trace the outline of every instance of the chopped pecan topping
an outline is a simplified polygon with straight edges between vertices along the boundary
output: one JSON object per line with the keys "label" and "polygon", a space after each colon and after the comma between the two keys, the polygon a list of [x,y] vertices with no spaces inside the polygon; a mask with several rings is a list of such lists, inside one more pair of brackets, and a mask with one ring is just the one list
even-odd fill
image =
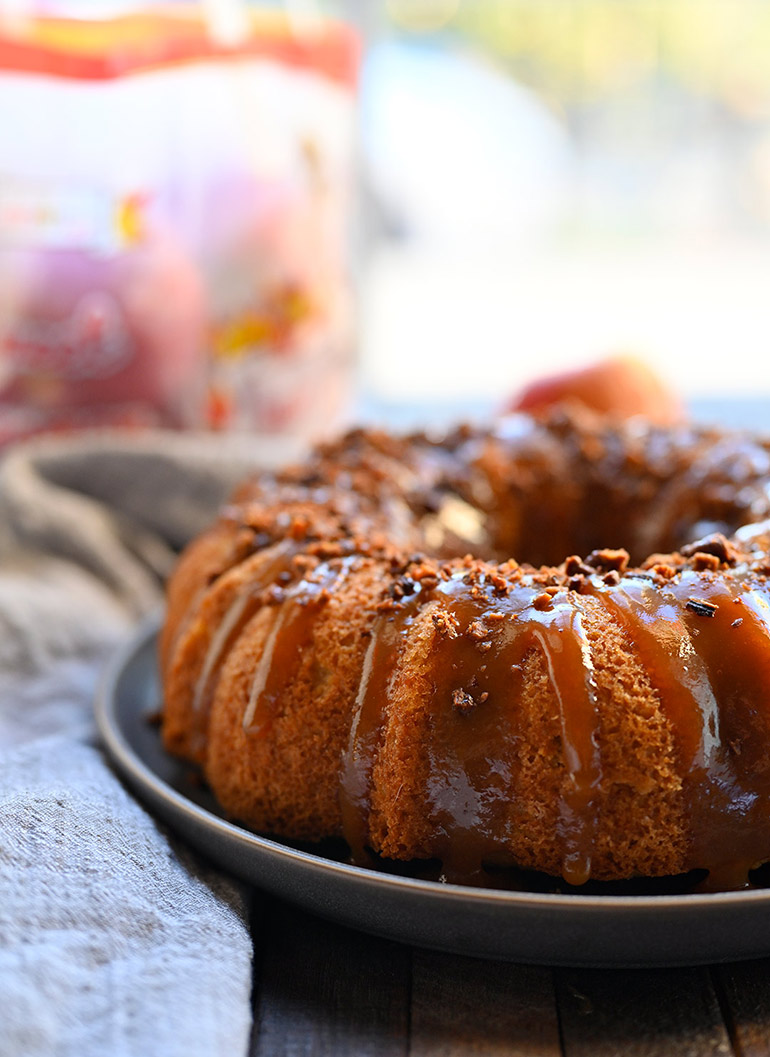
{"label": "chopped pecan topping", "polygon": [[452,693],[452,705],[453,709],[463,715],[469,714],[476,707],[477,703],[471,694],[464,690],[460,689],[455,689]]}
{"label": "chopped pecan topping", "polygon": [[673,579],[677,574],[677,568],[671,564],[659,562],[651,567],[651,571],[659,578],[667,581]]}
{"label": "chopped pecan topping", "polygon": [[717,611],[718,607],[716,604],[703,599],[692,596],[687,599],[686,607],[698,615],[713,618]]}
{"label": "chopped pecan topping", "polygon": [[[503,596],[509,594],[511,589],[511,583],[502,575],[493,572],[489,576],[489,580],[494,592],[498,596]],[[511,570],[511,572],[515,572],[517,570]]]}
{"label": "chopped pecan topping", "polygon": [[389,592],[392,598],[399,600],[406,596],[414,594],[416,589],[416,582],[408,576],[401,576],[390,585]]}
{"label": "chopped pecan topping", "polygon": [[714,533],[681,548],[681,554],[685,557],[693,557],[699,553],[709,554],[717,558],[719,562],[731,565],[737,561],[737,551],[731,542],[721,533]]}
{"label": "chopped pecan topping", "polygon": [[307,538],[310,527],[308,518],[300,515],[295,515],[292,519],[287,535],[294,540],[300,541]]}
{"label": "chopped pecan topping", "polygon": [[473,620],[468,628],[469,635],[473,638],[480,641],[487,638],[489,634],[489,629],[485,626],[481,620]]}
{"label": "chopped pecan topping", "polygon": [[605,548],[593,551],[586,557],[586,564],[600,571],[616,571],[622,574],[627,569],[630,558],[629,553],[624,549],[613,549]]}
{"label": "chopped pecan topping", "polygon": [[447,610],[443,609],[439,609],[432,613],[432,620],[435,627],[439,634],[448,638],[451,640],[457,638],[459,631],[459,622],[455,616]]}
{"label": "chopped pecan topping", "polygon": [[720,560],[716,555],[701,551],[697,551],[692,557],[692,566],[697,571],[717,571],[720,567]]}

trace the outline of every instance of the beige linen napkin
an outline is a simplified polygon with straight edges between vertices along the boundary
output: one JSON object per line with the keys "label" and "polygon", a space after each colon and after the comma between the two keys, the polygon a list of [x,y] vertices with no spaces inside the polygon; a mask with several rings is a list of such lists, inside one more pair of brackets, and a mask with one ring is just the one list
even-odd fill
{"label": "beige linen napkin", "polygon": [[105,658],[132,630],[138,617],[161,602],[161,579],[172,563],[175,549],[207,523],[217,505],[246,471],[283,454],[241,439],[158,434],[126,435],[108,433],[33,442],[11,451],[0,468],[0,1056],[12,1057],[187,1057],[244,1054],[250,1028],[250,943],[242,887],[197,859],[127,793],[106,762],[95,735],[91,700]]}

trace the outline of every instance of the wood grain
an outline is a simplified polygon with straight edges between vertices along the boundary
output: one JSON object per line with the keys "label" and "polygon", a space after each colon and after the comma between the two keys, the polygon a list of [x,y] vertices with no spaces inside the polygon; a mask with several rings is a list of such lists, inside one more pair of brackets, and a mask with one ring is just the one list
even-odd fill
{"label": "wood grain", "polygon": [[251,922],[255,944],[255,1026],[250,1053],[252,1057],[753,1057],[770,1057],[770,959],[707,969],[611,970],[551,969],[517,966],[407,948],[332,925],[267,897],[255,896]]}
{"label": "wood grain", "polygon": [[255,1023],[251,1049],[251,1057],[405,1057],[408,1051],[410,952],[408,948],[338,927],[271,899],[265,906],[262,929],[255,931]]}
{"label": "wood grain", "polygon": [[562,970],[557,972],[557,992],[565,1057],[728,1057],[733,1051],[708,969],[677,968],[652,970]]}
{"label": "wood grain", "polygon": [[742,963],[716,967],[713,972],[736,1053],[741,1057],[770,1057],[770,958]]}
{"label": "wood grain", "polygon": [[525,967],[423,951],[414,951],[413,965],[410,1057],[560,1057],[559,1033],[551,970]]}

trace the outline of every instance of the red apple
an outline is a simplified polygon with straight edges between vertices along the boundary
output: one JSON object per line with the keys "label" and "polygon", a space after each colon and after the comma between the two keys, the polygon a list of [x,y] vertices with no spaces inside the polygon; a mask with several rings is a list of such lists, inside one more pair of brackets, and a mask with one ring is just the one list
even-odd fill
{"label": "red apple", "polygon": [[671,425],[682,421],[685,416],[684,408],[680,400],[653,370],[642,361],[630,356],[616,356],[575,371],[555,374],[538,379],[523,388],[506,406],[505,411],[521,411],[540,418],[558,404],[579,406],[615,419],[624,419],[639,415],[659,425]]}

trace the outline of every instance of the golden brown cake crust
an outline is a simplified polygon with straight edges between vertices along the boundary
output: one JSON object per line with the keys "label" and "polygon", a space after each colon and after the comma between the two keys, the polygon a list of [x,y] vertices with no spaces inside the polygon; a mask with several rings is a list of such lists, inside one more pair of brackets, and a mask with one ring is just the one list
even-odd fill
{"label": "golden brown cake crust", "polygon": [[763,689],[770,684],[770,605],[768,537],[759,520],[770,515],[770,445],[758,438],[690,427],[610,426],[596,418],[560,415],[541,423],[516,415],[491,431],[462,427],[441,438],[356,431],[314,453],[305,464],[245,485],[211,530],[190,545],[171,580],[162,646],[165,744],[199,765],[226,812],[258,830],[292,838],[346,837],[356,861],[368,861],[370,850],[392,859],[436,858],[450,881],[482,882],[486,866],[540,870],[574,883],[709,870],[713,887],[744,885],[749,868],[770,857],[770,714]]}

